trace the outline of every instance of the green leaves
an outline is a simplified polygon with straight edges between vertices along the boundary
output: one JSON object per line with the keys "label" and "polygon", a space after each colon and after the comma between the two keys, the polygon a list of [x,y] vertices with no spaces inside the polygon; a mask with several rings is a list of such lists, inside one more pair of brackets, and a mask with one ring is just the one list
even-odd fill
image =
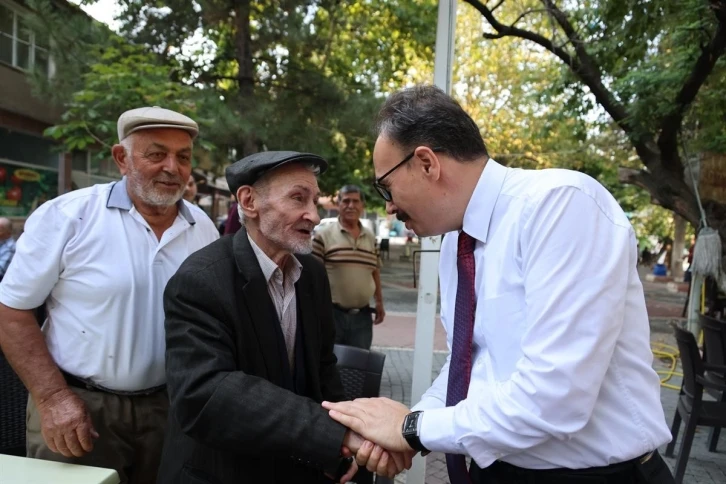
{"label": "green leaves", "polygon": [[[147,105],[159,105],[195,117],[200,105],[204,102],[208,102],[209,98],[202,99],[198,89],[170,80],[170,74],[175,66],[140,46],[134,45],[116,36],[110,36],[105,42],[97,44],[85,44],[84,49],[85,71],[79,77],[77,84],[78,88],[65,99],[65,111],[62,116],[62,124],[46,129],[45,135],[62,142],[64,150],[72,152],[90,149],[101,159],[110,159],[110,149],[117,142],[116,121],[119,115],[126,110]],[[202,133],[201,144],[203,150],[214,150],[214,144],[205,139]],[[74,70],[80,66],[70,66]]]}

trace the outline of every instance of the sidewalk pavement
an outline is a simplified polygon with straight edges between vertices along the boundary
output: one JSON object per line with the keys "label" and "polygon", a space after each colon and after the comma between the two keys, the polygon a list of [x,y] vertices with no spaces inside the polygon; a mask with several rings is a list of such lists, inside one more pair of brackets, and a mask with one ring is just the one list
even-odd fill
{"label": "sidewalk pavement", "polygon": [[[414,349],[416,321],[416,314],[408,312],[387,312],[383,323],[374,327],[373,342],[373,346],[388,347],[404,349]],[[434,332],[434,351],[448,351],[445,332],[438,315],[436,318]]]}

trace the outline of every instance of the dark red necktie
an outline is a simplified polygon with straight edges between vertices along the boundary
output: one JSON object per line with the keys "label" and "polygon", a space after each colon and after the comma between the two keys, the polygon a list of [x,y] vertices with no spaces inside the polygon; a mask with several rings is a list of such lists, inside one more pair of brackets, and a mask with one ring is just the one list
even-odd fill
{"label": "dark red necktie", "polygon": [[[470,382],[472,363],[472,342],[476,308],[475,283],[475,270],[474,249],[476,240],[461,230],[458,240],[457,262],[458,278],[455,308],[452,350],[449,370],[446,402],[446,406],[454,406],[466,398]],[[467,468],[465,455],[456,454],[446,454],[447,468],[451,484],[467,484],[471,482]]]}

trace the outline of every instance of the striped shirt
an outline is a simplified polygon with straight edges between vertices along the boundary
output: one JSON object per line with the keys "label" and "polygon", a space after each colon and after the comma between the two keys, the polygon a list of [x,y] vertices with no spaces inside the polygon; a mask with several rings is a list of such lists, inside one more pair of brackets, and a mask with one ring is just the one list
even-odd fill
{"label": "striped shirt", "polygon": [[360,225],[361,232],[356,239],[337,221],[322,227],[313,240],[313,253],[323,261],[330,281],[332,302],[345,308],[361,308],[369,305],[371,299],[375,292],[375,282],[372,274],[378,267],[378,259],[375,249],[376,238],[371,231]]}
{"label": "striped shirt", "polygon": [[1,242],[0,243],[0,279],[2,279],[6,273],[12,259],[15,253],[16,248],[16,244],[14,239],[11,237]]}
{"label": "striped shirt", "polygon": [[295,343],[297,324],[297,310],[295,286],[301,275],[302,269],[301,263],[291,254],[287,259],[283,275],[283,270],[263,252],[260,248],[248,234],[248,238],[259,263],[267,284],[268,291],[276,310],[285,341],[290,369],[294,369]]}

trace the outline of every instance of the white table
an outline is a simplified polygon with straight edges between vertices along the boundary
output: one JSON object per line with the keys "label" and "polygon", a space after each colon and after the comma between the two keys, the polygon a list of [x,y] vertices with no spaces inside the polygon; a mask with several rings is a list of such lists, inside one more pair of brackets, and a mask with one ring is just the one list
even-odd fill
{"label": "white table", "polygon": [[5,455],[0,454],[0,483],[7,484],[120,484],[120,478],[115,470],[102,468],[76,465]]}

